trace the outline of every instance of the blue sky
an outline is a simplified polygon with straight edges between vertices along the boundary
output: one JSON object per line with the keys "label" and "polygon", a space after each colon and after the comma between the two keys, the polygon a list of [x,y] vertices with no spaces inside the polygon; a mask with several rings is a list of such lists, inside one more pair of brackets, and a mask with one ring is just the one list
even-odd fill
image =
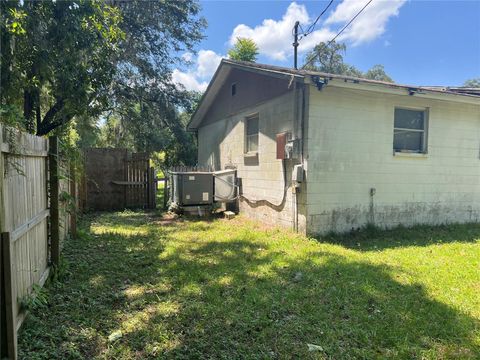
{"label": "blue sky", "polygon": [[[374,0],[342,35],[339,39],[347,44],[345,61],[364,71],[376,64],[383,64],[387,72],[397,83],[417,85],[460,85],[469,78],[480,77],[480,0],[460,1]],[[226,56],[227,51],[237,36],[253,38],[260,47],[258,62],[286,66],[293,66],[291,29],[296,19],[306,28],[330,1],[202,1],[203,15],[209,23],[205,32],[206,38],[199,44],[196,54],[184,53],[185,58],[191,61],[191,66],[174,70],[174,81],[181,83],[189,90],[204,90],[221,58]],[[327,41],[353,17],[368,0],[336,0],[318,23],[315,32],[300,42],[300,64],[305,53],[320,41]]]}

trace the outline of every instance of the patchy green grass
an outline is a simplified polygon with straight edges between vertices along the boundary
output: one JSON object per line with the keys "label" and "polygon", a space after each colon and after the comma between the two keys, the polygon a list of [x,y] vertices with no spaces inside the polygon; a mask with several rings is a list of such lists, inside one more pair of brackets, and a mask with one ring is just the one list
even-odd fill
{"label": "patchy green grass", "polygon": [[[171,221],[155,213],[125,212],[89,216],[82,221],[80,236],[66,244],[64,256],[69,265],[63,268],[61,280],[47,286],[48,304],[33,310],[20,333],[20,354],[23,359],[142,359],[150,358],[195,359],[205,358],[226,359],[322,358],[329,359],[469,359],[480,358],[480,225],[422,227],[384,232],[366,231],[343,237],[329,237],[318,241],[299,236],[284,230],[263,227],[240,217],[230,221],[220,219],[208,221],[193,220]],[[320,346],[309,352],[307,343]]]}

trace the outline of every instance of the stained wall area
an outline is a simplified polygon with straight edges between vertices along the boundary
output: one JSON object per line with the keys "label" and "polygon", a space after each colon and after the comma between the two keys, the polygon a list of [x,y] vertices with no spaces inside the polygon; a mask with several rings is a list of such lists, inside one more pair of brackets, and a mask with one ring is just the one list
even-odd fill
{"label": "stained wall area", "polygon": [[[328,85],[320,91],[312,90],[309,104],[307,177],[308,185],[307,209],[308,215],[308,232],[314,234],[332,231],[343,232],[358,228],[370,223],[383,228],[405,225],[477,222],[480,218],[480,105],[411,96],[342,88]],[[398,154],[393,153],[394,117],[395,107],[418,109],[428,109],[427,139],[427,154]]]}
{"label": "stained wall area", "polygon": [[[298,229],[305,232],[305,205],[304,193],[300,193],[297,200],[292,193],[291,171],[293,166],[299,160],[285,160],[284,164],[276,158],[276,134],[284,132],[294,132],[295,125],[295,98],[297,94],[288,80],[277,79],[256,74],[232,71],[218,95],[214,104],[209,110],[198,130],[198,164],[213,166],[217,171],[226,167],[236,167],[238,176],[241,180],[243,194],[239,201],[240,211],[251,217],[273,225],[279,225],[289,228],[296,226],[295,206],[298,206]],[[259,117],[259,130],[258,151],[256,155],[245,154],[245,118],[257,113]],[[231,84],[236,84],[236,95],[231,95]]]}

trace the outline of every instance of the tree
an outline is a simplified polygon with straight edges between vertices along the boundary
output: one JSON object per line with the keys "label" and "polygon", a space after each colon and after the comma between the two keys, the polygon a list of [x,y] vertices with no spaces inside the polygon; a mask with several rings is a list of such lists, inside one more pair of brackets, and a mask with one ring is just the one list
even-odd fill
{"label": "tree", "polygon": [[344,74],[348,71],[353,73],[360,72],[352,66],[349,69],[344,62],[343,57],[346,51],[346,45],[340,43],[332,42],[328,47],[326,43],[322,42],[315,46],[313,50],[307,54],[305,62],[309,64],[304,69],[335,74]]}
{"label": "tree", "polygon": [[[126,33],[125,40],[120,42],[117,60],[118,67],[111,89],[110,96],[114,105],[106,114],[107,121],[103,129],[102,141],[108,146],[124,146],[136,151],[171,153],[175,148],[182,161],[191,162],[191,151],[185,151],[195,145],[191,134],[186,132],[184,123],[180,117],[180,111],[190,111],[197,96],[172,83],[171,74],[171,65],[185,61],[179,56],[184,50],[193,51],[193,47],[203,36],[202,31],[205,26],[205,20],[197,15],[201,9],[196,1],[189,0],[180,2],[175,1],[153,2],[137,1],[121,2],[117,3],[124,17],[120,27]],[[193,152],[196,156],[195,146]]]}
{"label": "tree", "polygon": [[132,113],[135,106],[141,104],[155,120],[157,126],[170,126],[179,119],[169,110],[176,107],[187,108],[191,102],[189,93],[173,85],[171,80],[172,66],[183,61],[178,54],[183,50],[193,51],[193,46],[203,37],[204,19],[198,16],[200,8],[196,0],[174,1],[102,1],[98,0],[73,2],[59,1],[42,2],[41,1],[1,1],[1,67],[2,72],[0,114],[1,120],[10,119],[22,112],[22,126],[39,135],[45,135],[75,119],[80,129],[83,121],[94,123],[93,119],[105,116],[104,112],[114,113],[127,131],[131,128],[129,119],[124,116]]}
{"label": "tree", "polygon": [[305,62],[307,65],[305,69],[310,70],[334,74],[377,80],[381,81],[394,82],[385,72],[383,65],[375,65],[365,73],[355,67],[344,62],[344,58],[343,57],[346,51],[346,46],[345,44],[333,42],[329,45],[323,42],[321,42],[315,46],[313,50],[306,55]]}
{"label": "tree", "polygon": [[464,82],[463,86],[465,87],[476,88],[480,88],[480,78],[473,78]]}
{"label": "tree", "polygon": [[375,65],[364,74],[365,79],[370,79],[380,81],[388,82],[393,83],[393,79],[388,76],[385,71],[383,65],[379,64]]}
{"label": "tree", "polygon": [[255,62],[259,53],[258,47],[255,42],[251,39],[247,38],[242,38],[238,37],[236,42],[234,46],[228,51],[228,57],[233,60],[237,60],[251,62]]}
{"label": "tree", "polygon": [[1,106],[13,105],[23,108],[24,127],[29,131],[44,135],[72,120],[74,116],[99,107],[106,101],[105,92],[112,80],[114,69],[111,59],[123,34],[119,27],[121,16],[118,9],[101,1],[89,1],[76,3],[64,2],[9,1],[1,3],[1,11],[2,73],[8,73],[1,83]]}

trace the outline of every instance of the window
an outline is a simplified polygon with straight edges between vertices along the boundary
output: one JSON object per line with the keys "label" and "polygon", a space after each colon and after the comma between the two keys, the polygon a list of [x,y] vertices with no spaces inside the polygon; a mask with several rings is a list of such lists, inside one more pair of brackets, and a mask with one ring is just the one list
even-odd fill
{"label": "window", "polygon": [[254,153],[258,151],[259,126],[259,118],[258,113],[254,115],[246,118],[245,125],[245,153]]}
{"label": "window", "polygon": [[411,109],[395,108],[394,119],[394,140],[393,147],[395,152],[426,153],[427,148],[426,144],[427,140],[426,132],[427,116],[427,110],[415,110]]}
{"label": "window", "polygon": [[233,97],[236,93],[237,88],[236,87],[236,83],[233,83],[231,86],[231,94]]}

